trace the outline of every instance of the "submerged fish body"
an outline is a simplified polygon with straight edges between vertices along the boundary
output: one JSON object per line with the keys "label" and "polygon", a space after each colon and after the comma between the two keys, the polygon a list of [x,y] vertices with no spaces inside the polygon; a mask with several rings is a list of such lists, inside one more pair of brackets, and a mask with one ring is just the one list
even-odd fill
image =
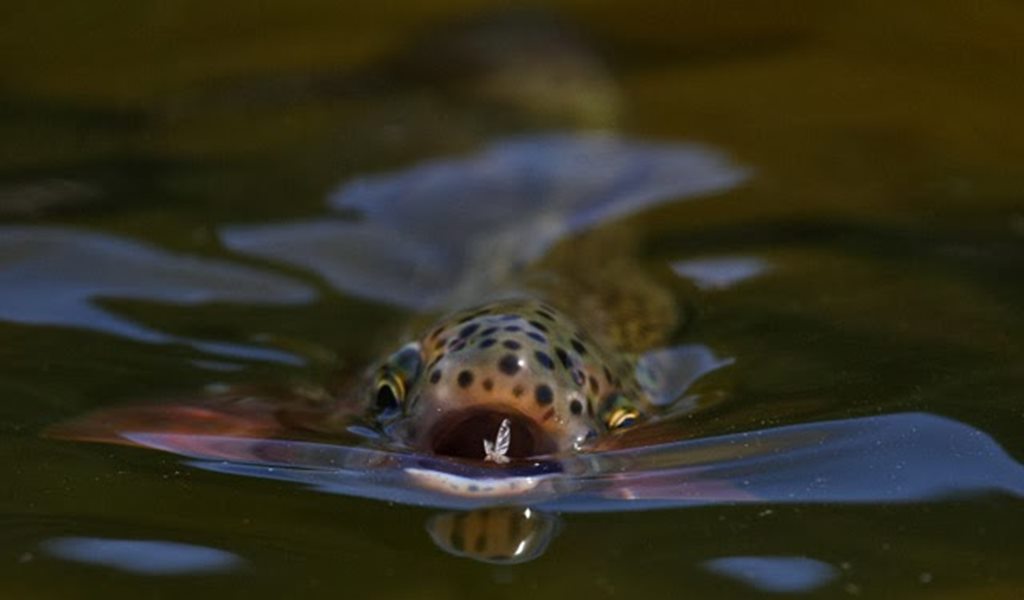
{"label": "submerged fish body", "polygon": [[377,414],[388,433],[418,450],[462,458],[486,458],[484,442],[505,428],[508,433],[507,456],[514,459],[579,450],[604,433],[635,423],[649,404],[648,394],[635,375],[635,362],[602,346],[554,306],[535,300],[511,300],[491,303],[476,309],[458,312],[442,320],[418,341],[402,348],[377,370],[373,392]]}

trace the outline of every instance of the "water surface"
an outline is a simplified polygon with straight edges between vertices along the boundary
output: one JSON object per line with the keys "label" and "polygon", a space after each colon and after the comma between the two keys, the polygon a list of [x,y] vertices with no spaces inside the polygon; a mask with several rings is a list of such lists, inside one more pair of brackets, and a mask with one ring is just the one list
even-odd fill
{"label": "water surface", "polygon": [[[612,93],[586,111],[538,117],[446,83],[432,87],[390,66],[462,19],[495,15],[495,8],[472,2],[430,8],[416,3],[380,9],[319,2],[273,5],[10,3],[0,29],[0,462],[8,480],[0,495],[2,595],[13,597],[250,596],[370,594],[388,597],[749,596],[1016,598],[1024,591],[1021,498],[1024,303],[1024,130],[1020,124],[1023,7],[1015,3],[932,3],[926,11],[879,2],[847,7],[797,4],[561,3],[557,12],[605,67]],[[710,478],[749,482],[746,497],[714,487],[695,500],[663,485],[647,500],[592,502],[601,484],[539,505],[562,515],[556,538],[536,559],[512,567],[482,563],[442,552],[423,528],[444,503],[393,489],[321,479],[315,470],[256,472],[240,463],[40,438],[42,428],[98,408],[191,394],[209,384],[305,382],[360,368],[390,345],[417,308],[343,286],[312,262],[246,252],[237,235],[339,218],[338,191],[348,183],[475,155],[504,140],[547,133],[553,127],[611,130],[637,143],[698,144],[742,166],[747,178],[719,193],[616,215],[605,224],[637,236],[645,263],[667,265],[695,291],[695,320],[672,341],[706,345],[734,364],[699,381],[691,392],[720,400],[686,421],[672,459],[710,467]],[[729,452],[752,439],[784,444],[787,451],[764,459]],[[306,359],[309,346],[324,350],[330,368]],[[253,449],[228,445],[236,458]],[[423,73],[446,72],[428,61]]]}

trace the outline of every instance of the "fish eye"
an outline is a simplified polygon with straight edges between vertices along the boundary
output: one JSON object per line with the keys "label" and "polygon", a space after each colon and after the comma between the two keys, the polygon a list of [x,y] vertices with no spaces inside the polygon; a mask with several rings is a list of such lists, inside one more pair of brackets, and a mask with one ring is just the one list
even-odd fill
{"label": "fish eye", "polygon": [[405,388],[404,383],[401,378],[396,376],[392,373],[383,373],[377,381],[375,396],[376,408],[379,413],[384,414],[390,413],[398,410],[405,395]]}
{"label": "fish eye", "polygon": [[612,431],[624,429],[634,425],[639,421],[640,414],[634,404],[624,395],[620,393],[612,393],[605,398],[602,404],[602,414],[604,422],[608,429]]}
{"label": "fish eye", "polygon": [[415,381],[422,371],[422,360],[419,344],[414,342],[406,345],[393,354],[380,366],[370,391],[373,408],[378,418],[386,419],[397,415],[402,410],[402,406],[408,393],[409,382]]}
{"label": "fish eye", "polygon": [[635,425],[639,416],[636,410],[625,408],[617,408],[609,414],[606,422],[609,429],[613,430],[622,429]]}

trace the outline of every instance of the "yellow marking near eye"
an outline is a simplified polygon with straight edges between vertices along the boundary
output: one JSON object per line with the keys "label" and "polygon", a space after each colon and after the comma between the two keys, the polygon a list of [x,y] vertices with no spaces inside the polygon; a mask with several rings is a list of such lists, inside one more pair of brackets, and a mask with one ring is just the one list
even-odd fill
{"label": "yellow marking near eye", "polygon": [[396,399],[400,402],[404,399],[405,393],[405,384],[401,377],[399,377],[392,373],[387,373],[379,383],[377,388],[378,392],[384,387],[390,388]]}
{"label": "yellow marking near eye", "polygon": [[607,422],[609,429],[614,429],[626,426],[632,425],[638,417],[638,413],[636,410],[624,408],[616,408],[608,418]]}

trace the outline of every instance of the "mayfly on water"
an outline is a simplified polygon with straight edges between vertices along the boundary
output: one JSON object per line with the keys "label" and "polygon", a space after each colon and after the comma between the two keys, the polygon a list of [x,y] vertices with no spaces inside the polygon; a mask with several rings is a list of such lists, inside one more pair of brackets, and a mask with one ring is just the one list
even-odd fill
{"label": "mayfly on water", "polygon": [[483,440],[485,456],[485,461],[491,461],[501,465],[509,462],[508,453],[511,441],[511,431],[510,422],[507,418],[502,420],[494,443],[487,439]]}

